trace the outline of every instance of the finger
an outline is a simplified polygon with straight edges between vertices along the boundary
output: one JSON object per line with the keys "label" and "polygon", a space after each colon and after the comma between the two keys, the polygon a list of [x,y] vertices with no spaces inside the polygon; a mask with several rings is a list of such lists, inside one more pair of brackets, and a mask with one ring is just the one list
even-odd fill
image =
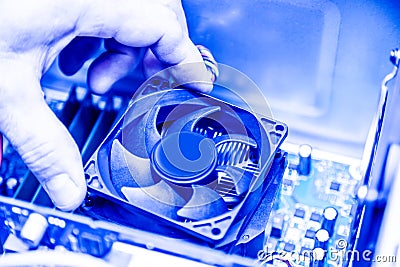
{"label": "finger", "polygon": [[[179,46],[175,47],[173,51],[169,52],[164,51],[162,44],[158,43],[155,48],[153,47],[152,51],[159,60],[165,57],[170,58],[175,57],[173,56],[179,57],[179,55],[187,55],[187,57],[182,59],[179,63],[177,63],[168,69],[170,75],[174,77],[177,84],[182,85],[186,87],[206,93],[210,93],[213,87],[213,81],[212,74],[207,70],[203,60],[198,50],[188,38],[182,42],[190,42],[192,45],[186,45],[183,43]],[[160,60],[162,63],[166,61]]]}
{"label": "finger", "polygon": [[177,19],[181,26],[184,33],[188,34],[188,29],[186,19],[185,12],[184,12],[182,4],[180,0],[170,0],[164,1],[166,0],[161,0],[160,3],[163,4],[168,7],[176,13]]}
{"label": "finger", "polygon": [[[210,76],[206,69],[199,52],[192,42],[180,23],[175,12],[163,5],[152,2],[134,1],[119,1],[118,5],[114,1],[108,0],[100,1],[89,1],[86,10],[82,15],[77,28],[77,32],[81,35],[102,36],[102,37],[115,38],[118,42],[127,46],[138,47],[151,47],[152,51],[161,62],[169,66],[174,65],[180,65],[180,67],[173,70],[172,73],[178,82],[187,83],[193,87],[204,92],[208,92],[212,89],[212,84]],[[104,12],[105,7],[110,12]]]}
{"label": "finger", "polygon": [[164,64],[160,61],[157,58],[150,49],[148,50],[147,50],[143,60],[143,72],[145,77],[148,78],[149,78],[159,72],[168,67],[168,65]]}
{"label": "finger", "polygon": [[60,69],[64,74],[69,76],[73,75],[78,71],[79,71],[85,62],[96,54],[99,49],[101,45],[101,39],[92,37],[76,37],[60,52],[58,64]]}
{"label": "finger", "polygon": [[86,186],[81,158],[77,146],[65,127],[60,122],[44,101],[36,71],[29,69],[30,62],[18,62],[14,61],[3,61],[0,65],[0,72],[10,74],[1,78],[0,91],[2,98],[0,105],[0,129],[20,155],[25,163],[41,183],[56,206],[63,210],[70,210],[79,206],[85,197],[86,191]]}
{"label": "finger", "polygon": [[[148,50],[145,55],[143,62],[143,71],[146,78],[149,78],[164,69],[168,67],[168,65],[164,64],[159,60],[157,58],[151,50]],[[188,34],[188,30],[186,20],[185,14],[182,6],[181,1],[173,0],[167,1],[160,1],[160,3],[168,7],[175,12],[178,21],[184,34]]]}
{"label": "finger", "polygon": [[93,62],[90,67],[88,73],[88,78],[87,80],[89,88],[94,92],[100,94],[106,93],[113,85],[115,83],[126,76],[138,66],[142,60],[145,52],[145,48],[139,48],[129,47],[121,44],[112,39],[105,40],[105,46],[108,51],[104,53]]}

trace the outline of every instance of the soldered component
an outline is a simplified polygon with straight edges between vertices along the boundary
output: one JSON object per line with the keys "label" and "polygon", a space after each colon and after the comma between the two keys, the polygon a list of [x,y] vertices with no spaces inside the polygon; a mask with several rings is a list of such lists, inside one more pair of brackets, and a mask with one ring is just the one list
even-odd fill
{"label": "soldered component", "polygon": [[335,181],[331,182],[330,186],[330,190],[336,191],[340,191],[340,188],[341,184],[337,182],[333,182]]}
{"label": "soldered component", "polygon": [[293,185],[293,181],[288,179],[284,179],[282,183],[284,186],[288,187],[292,187]]}
{"label": "soldered component", "polygon": [[325,262],[326,254],[324,249],[318,247],[314,249],[312,254],[313,256],[313,267],[323,267],[325,266]]}
{"label": "soldered component", "polygon": [[324,209],[323,216],[322,229],[326,229],[330,235],[332,235],[334,230],[335,225],[338,215],[338,211],[333,207],[328,207]]}
{"label": "soldered component", "polygon": [[308,229],[305,234],[306,239],[307,238],[314,239],[316,233],[317,232],[311,229]]}
{"label": "soldered component", "polygon": [[319,222],[317,223],[321,222],[322,217],[319,213],[313,212],[310,217],[310,220],[315,222]]}
{"label": "soldered component", "polygon": [[312,148],[310,145],[304,144],[302,145],[300,145],[298,154],[299,158],[299,163],[297,169],[298,173],[301,175],[309,175],[311,171],[311,160]]}
{"label": "soldered component", "polygon": [[20,236],[22,240],[24,240],[29,246],[33,247],[37,247],[42,239],[45,233],[48,226],[48,224],[47,220],[43,215],[36,213],[31,213],[28,218],[21,230]]}
{"label": "soldered component", "polygon": [[271,232],[271,237],[277,238],[281,238],[284,224],[284,219],[282,215],[277,215],[273,217],[273,220]]}
{"label": "soldered component", "polygon": [[12,197],[16,191],[18,187],[19,183],[17,178],[13,177],[11,177],[6,180],[6,195],[10,197]]}
{"label": "soldered component", "polygon": [[305,215],[305,210],[301,208],[297,208],[295,211],[294,216],[299,218],[304,219]]}
{"label": "soldered component", "polygon": [[[334,241],[343,240],[351,245],[351,225],[347,224],[353,220],[352,208],[358,204],[354,198],[352,189],[360,180],[352,176],[349,169],[351,165],[318,158],[323,157],[319,151],[315,151],[308,145],[298,146],[296,151],[288,156],[289,164],[283,179],[279,205],[275,205],[275,213],[284,217],[286,221],[280,238],[268,238],[268,244],[272,241],[276,241],[279,245],[276,250],[286,252],[289,243],[295,245],[295,250],[300,256],[296,266],[329,266],[344,267],[347,263],[335,261],[326,253],[335,249],[340,249]],[[274,215],[269,220],[273,226]],[[310,173],[302,167],[310,168]]]}
{"label": "soldered component", "polygon": [[328,245],[328,242],[330,238],[330,235],[327,230],[323,229],[319,229],[315,234],[315,248],[321,248],[326,249]]}
{"label": "soldered component", "polygon": [[295,245],[291,243],[285,243],[284,247],[284,251],[289,252],[294,252],[295,250]]}

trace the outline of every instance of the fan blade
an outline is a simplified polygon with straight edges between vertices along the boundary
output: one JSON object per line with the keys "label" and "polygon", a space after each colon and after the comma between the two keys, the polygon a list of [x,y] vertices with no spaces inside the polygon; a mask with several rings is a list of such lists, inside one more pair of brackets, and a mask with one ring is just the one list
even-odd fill
{"label": "fan blade", "polygon": [[194,111],[187,114],[179,114],[185,112],[184,110],[180,110],[179,106],[172,112],[171,116],[176,117],[178,117],[178,119],[172,123],[170,127],[167,129],[166,134],[173,132],[192,131],[196,123],[202,118],[210,114],[220,111],[222,109],[218,106],[205,107]]}
{"label": "fan blade", "polygon": [[[135,101],[127,111],[124,121],[124,127],[122,131],[122,144],[132,153],[143,158],[147,158],[154,146],[161,138],[161,137],[157,129],[157,120],[159,111],[161,107],[173,105],[177,105],[189,100],[191,105],[200,105],[204,106],[206,103],[200,99],[196,98],[192,93],[184,90],[171,90],[171,91],[156,93],[148,96],[144,96],[140,101]],[[215,107],[219,110],[221,108]]]}
{"label": "fan blade", "polygon": [[[171,105],[179,105],[183,103],[193,105],[211,106],[210,105],[209,100],[210,99],[202,97],[197,93],[191,90],[190,91],[185,89],[171,89],[166,91],[162,92],[162,96],[157,103],[158,104],[162,106]],[[215,103],[216,101],[212,102]]]}
{"label": "fan blade", "polygon": [[193,186],[193,194],[191,198],[186,205],[177,212],[178,216],[184,218],[191,220],[199,220],[208,219],[219,215],[224,213],[228,211],[226,204],[217,192],[204,186]]}
{"label": "fan blade", "polygon": [[119,191],[122,187],[126,186],[133,187],[143,187],[153,185],[154,181],[151,174],[150,161],[149,159],[141,158],[136,156],[128,151],[119,141],[120,140],[115,139],[112,144],[110,158],[110,168],[111,178],[113,182],[115,188]]}
{"label": "fan blade", "polygon": [[164,94],[165,93],[155,93],[153,94],[144,96],[133,99],[132,100],[127,109],[125,114],[124,115],[124,119],[123,123],[124,126],[129,124],[134,120],[143,115],[151,109],[160,99]]}
{"label": "fan blade", "polygon": [[177,210],[185,204],[184,199],[180,196],[164,181],[160,181],[160,182],[154,185],[147,187],[140,188],[128,187],[122,187],[121,191],[128,201],[134,205],[145,209],[151,212],[168,217],[173,219],[177,219],[176,214]]}
{"label": "fan blade", "polygon": [[160,140],[161,140],[161,136],[158,131],[157,128],[157,118],[161,107],[157,105],[147,113],[146,119],[146,123],[144,131],[145,139],[145,144],[148,155],[150,155],[151,152],[155,144]]}
{"label": "fan blade", "polygon": [[156,126],[156,120],[158,113],[160,109],[160,106],[154,106],[146,113],[129,122],[123,129],[122,134],[122,142],[127,149],[132,153],[142,158],[148,158],[152,148],[161,138]]}
{"label": "fan blade", "polygon": [[216,168],[216,171],[221,171],[225,173],[232,179],[236,193],[239,196],[248,191],[250,184],[252,180],[253,176],[250,172],[246,171],[234,166],[220,166]]}

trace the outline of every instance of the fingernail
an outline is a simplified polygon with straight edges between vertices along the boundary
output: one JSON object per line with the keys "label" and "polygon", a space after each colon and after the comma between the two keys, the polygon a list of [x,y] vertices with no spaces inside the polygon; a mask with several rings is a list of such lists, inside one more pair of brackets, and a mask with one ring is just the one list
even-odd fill
{"label": "fingernail", "polygon": [[80,203],[82,199],[79,199],[80,194],[80,190],[75,184],[70,177],[66,174],[61,174],[56,176],[55,176],[50,179],[43,185],[45,189],[56,206],[62,210],[71,210],[77,207]]}

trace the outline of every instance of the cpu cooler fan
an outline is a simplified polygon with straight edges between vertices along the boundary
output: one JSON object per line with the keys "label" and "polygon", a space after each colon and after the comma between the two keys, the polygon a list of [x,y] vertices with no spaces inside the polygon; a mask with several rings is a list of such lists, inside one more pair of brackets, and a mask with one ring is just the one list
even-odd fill
{"label": "cpu cooler fan", "polygon": [[287,130],[285,125],[269,118],[259,118],[250,112],[206,95],[182,89],[149,91],[133,102],[121,120],[88,162],[85,169],[90,194],[103,197],[115,203],[115,207],[127,209],[141,216],[155,218],[158,222],[206,240],[221,240],[233,224],[253,211],[260,199],[261,193],[268,189],[269,182],[266,178],[277,147],[286,136]]}

